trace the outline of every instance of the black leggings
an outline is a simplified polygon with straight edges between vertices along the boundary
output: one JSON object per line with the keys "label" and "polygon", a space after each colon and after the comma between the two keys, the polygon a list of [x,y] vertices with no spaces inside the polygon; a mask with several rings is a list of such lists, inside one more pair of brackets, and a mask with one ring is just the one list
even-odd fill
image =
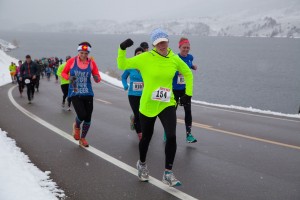
{"label": "black leggings", "polygon": [[134,114],[134,125],[136,132],[136,133],[140,133],[142,132],[141,130],[141,126],[139,116],[139,112],[140,100],[141,96],[137,96],[129,95],[128,97],[130,105]]}
{"label": "black leggings", "polygon": [[21,82],[20,77],[17,76],[18,87],[19,89],[20,95],[23,91],[24,87],[24,80],[22,80]]}
{"label": "black leggings", "polygon": [[91,122],[91,120],[93,109],[93,97],[91,96],[73,96],[71,99],[74,108],[78,118],[81,121],[88,122],[86,123]]}
{"label": "black leggings", "polygon": [[[192,121],[191,104],[183,106],[184,107],[185,115],[185,120],[186,132],[190,133],[191,132],[192,122]],[[185,95],[185,90],[173,90],[174,97],[177,103],[176,109],[177,109],[179,98],[180,97],[184,95]]]}
{"label": "black leggings", "polygon": [[62,86],[61,84],[61,89],[63,93],[63,101],[61,102],[65,103],[65,101],[66,97],[68,102],[68,106],[72,105],[71,104],[71,101],[69,97],[68,99],[67,96],[68,98],[68,94],[69,84],[63,84]]}
{"label": "black leggings", "polygon": [[30,80],[30,83],[26,84],[25,84],[27,88],[27,96],[29,101],[31,101],[33,96],[34,96],[35,88],[35,80],[33,79],[25,78]]}
{"label": "black leggings", "polygon": [[37,89],[38,90],[39,90],[39,86],[40,82],[39,84],[40,80],[40,76],[36,76],[36,79],[35,86]]}
{"label": "black leggings", "polygon": [[175,106],[171,106],[166,108],[160,113],[157,116],[153,117],[148,117],[140,113],[140,119],[143,136],[139,144],[140,160],[141,162],[145,162],[148,149],[153,133],[154,129],[154,125],[157,117],[158,116],[164,128],[166,135],[167,141],[166,139],[165,152],[165,168],[170,170],[172,169],[175,156],[177,147],[176,138],[176,110]]}

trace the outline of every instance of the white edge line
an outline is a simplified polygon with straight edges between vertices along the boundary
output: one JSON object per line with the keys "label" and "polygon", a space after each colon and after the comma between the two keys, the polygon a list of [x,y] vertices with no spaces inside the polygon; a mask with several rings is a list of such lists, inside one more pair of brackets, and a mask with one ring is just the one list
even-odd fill
{"label": "white edge line", "polygon": [[[275,119],[279,120],[295,122],[299,123],[300,121],[291,119],[281,118],[277,117],[267,116],[269,114],[261,115],[253,113],[246,113],[248,112],[252,112],[250,111],[244,111],[246,112],[241,111],[229,110],[230,109],[235,109],[233,108],[219,108],[211,106],[201,105],[200,103],[196,103],[194,101],[192,105],[199,107],[203,107],[211,109],[219,110],[235,113],[237,113],[245,115],[255,116],[265,118]],[[285,116],[283,117],[287,117],[289,116]]]}
{"label": "white edge line", "polygon": [[[14,99],[12,95],[12,90],[17,86],[14,86],[10,88],[8,92],[8,96],[13,105],[22,112],[29,117],[42,125],[68,140],[73,143],[77,145],[78,145],[78,142],[74,140],[72,136],[42,119],[25,109],[17,103]],[[122,162],[107,154],[91,146],[90,147],[85,149],[86,150],[109,162],[122,169],[136,176],[137,176],[137,170],[123,162]],[[194,200],[197,199],[175,188],[167,186],[157,179],[153,177],[150,176],[149,183],[159,188],[180,199],[189,200]]]}
{"label": "white edge line", "polygon": [[106,104],[112,104],[112,103],[104,100],[98,99],[100,98],[95,98],[95,100],[102,102]]}

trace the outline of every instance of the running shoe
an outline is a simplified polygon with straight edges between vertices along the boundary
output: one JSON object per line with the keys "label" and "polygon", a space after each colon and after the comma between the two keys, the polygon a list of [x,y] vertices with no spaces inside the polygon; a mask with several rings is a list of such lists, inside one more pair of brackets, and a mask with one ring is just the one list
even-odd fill
{"label": "running shoe", "polygon": [[131,130],[135,130],[134,123],[134,116],[132,113],[130,116],[130,128]]}
{"label": "running shoe", "polygon": [[186,142],[191,143],[196,143],[197,141],[196,137],[195,139],[194,136],[190,133],[188,133],[186,137]]}
{"label": "running shoe", "polygon": [[86,139],[85,138],[81,138],[79,141],[80,146],[85,147],[89,147],[89,145]]}
{"label": "running shoe", "polygon": [[180,181],[175,178],[175,176],[172,171],[165,171],[163,175],[163,177],[162,182],[170,186],[171,187],[176,186],[180,186],[182,185]]}
{"label": "running shoe", "polygon": [[138,160],[136,165],[137,167],[138,173],[138,177],[140,181],[145,182],[149,180],[149,172],[147,168],[147,165],[146,164],[142,165],[141,165],[139,160]]}
{"label": "running shoe", "polygon": [[79,140],[80,138],[80,128],[76,128],[76,123],[73,123],[73,136],[75,140]]}
{"label": "running shoe", "polygon": [[67,110],[70,111],[71,111],[71,107],[68,107]]}

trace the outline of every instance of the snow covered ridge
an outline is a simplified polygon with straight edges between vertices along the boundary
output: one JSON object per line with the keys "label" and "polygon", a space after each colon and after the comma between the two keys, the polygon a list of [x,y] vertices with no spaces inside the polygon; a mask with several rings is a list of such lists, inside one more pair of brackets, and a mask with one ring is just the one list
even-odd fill
{"label": "snow covered ridge", "polygon": [[0,128],[0,144],[1,148],[0,155],[0,175],[3,182],[0,187],[0,198],[4,200],[4,199],[21,200],[27,199],[34,200],[54,200],[66,198],[63,190],[57,188],[57,184],[51,180],[49,176],[50,172],[49,171],[43,172],[31,163],[27,155],[20,151],[22,150],[16,146],[16,141],[8,137],[7,138],[7,133]]}
{"label": "snow covered ridge", "polygon": [[0,50],[4,50],[2,51],[7,52],[11,50],[16,48],[16,46],[12,44],[11,43],[4,40],[0,39]]}
{"label": "snow covered ridge", "polygon": [[[154,28],[161,27],[167,30],[170,35],[188,35],[211,36],[232,36],[255,37],[277,37],[300,38],[300,6],[296,5],[278,10],[267,11],[263,14],[254,14],[249,11],[245,11],[226,16],[206,17],[185,18],[162,20],[137,20],[119,23],[112,20],[89,20],[82,22],[73,23],[71,22],[64,22],[56,24],[46,25],[40,25],[30,24],[30,31],[35,32],[73,32],[103,34],[149,34]],[[17,27],[15,30],[22,31],[28,31],[27,25]]]}

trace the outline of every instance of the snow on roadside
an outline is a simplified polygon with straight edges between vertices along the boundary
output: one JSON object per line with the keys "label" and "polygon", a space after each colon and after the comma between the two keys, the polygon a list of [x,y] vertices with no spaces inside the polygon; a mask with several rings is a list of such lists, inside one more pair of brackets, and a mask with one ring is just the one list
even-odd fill
{"label": "snow on roadside", "polygon": [[11,200],[56,200],[59,198],[64,198],[65,196],[64,191],[57,188],[57,184],[51,180],[49,176],[50,172],[43,172],[36,167],[36,166],[32,164],[27,155],[20,151],[22,150],[16,146],[16,141],[8,137],[7,138],[7,133],[0,128],[0,144],[1,148],[0,155],[0,179],[2,183],[0,187],[0,199]]}
{"label": "snow on roadside", "polygon": [[9,67],[11,63],[11,62],[18,63],[18,60],[7,55],[4,51],[0,50],[0,86],[11,82],[10,72],[9,71]]}
{"label": "snow on roadside", "polygon": [[[2,181],[0,188],[0,199],[7,200],[56,200],[59,198],[63,198],[65,195],[63,190],[58,189],[56,183],[51,180],[49,176],[50,172],[43,172],[31,163],[27,155],[21,152],[21,149],[16,146],[16,142],[12,138],[7,137],[7,133],[0,128],[0,148],[1,146],[0,155],[0,181]],[[11,83],[11,79],[9,71],[9,65],[13,62],[17,63],[18,60],[7,55],[4,51],[0,50],[0,86]]]}

